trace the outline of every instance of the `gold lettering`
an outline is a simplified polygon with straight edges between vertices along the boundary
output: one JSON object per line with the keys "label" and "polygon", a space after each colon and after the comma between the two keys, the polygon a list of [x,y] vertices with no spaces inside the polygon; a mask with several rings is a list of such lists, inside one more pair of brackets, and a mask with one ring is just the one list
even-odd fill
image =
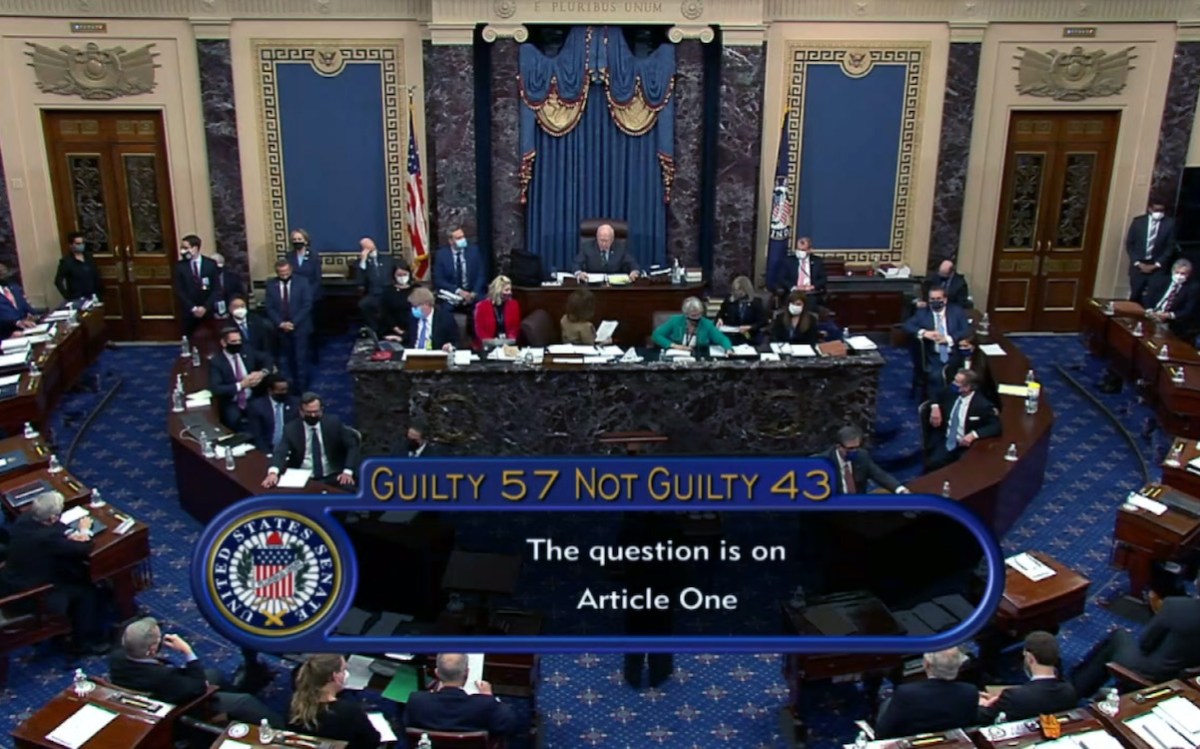
{"label": "gold lettering", "polygon": [[[373,473],[371,479],[372,492],[377,500],[384,502],[389,501],[393,497],[395,490],[395,486],[391,483],[392,471],[385,466],[379,466]],[[385,480],[385,486],[388,488],[386,493],[380,492],[379,480],[384,473],[388,474]]]}
{"label": "gold lettering", "polygon": [[467,477],[468,481],[472,484],[473,490],[473,500],[477,502],[480,501],[481,495],[481,487],[485,477],[484,473],[476,475],[468,474]]}

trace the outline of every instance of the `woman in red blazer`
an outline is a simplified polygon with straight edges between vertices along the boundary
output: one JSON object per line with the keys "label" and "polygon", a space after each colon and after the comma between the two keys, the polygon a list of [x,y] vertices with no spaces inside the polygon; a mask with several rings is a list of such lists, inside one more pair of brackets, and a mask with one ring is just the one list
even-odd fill
{"label": "woman in red blazer", "polygon": [[475,306],[474,315],[474,328],[476,348],[481,348],[484,341],[497,338],[502,334],[509,339],[516,340],[521,327],[521,317],[519,305],[512,297],[512,282],[507,276],[499,275],[489,285],[487,297]]}

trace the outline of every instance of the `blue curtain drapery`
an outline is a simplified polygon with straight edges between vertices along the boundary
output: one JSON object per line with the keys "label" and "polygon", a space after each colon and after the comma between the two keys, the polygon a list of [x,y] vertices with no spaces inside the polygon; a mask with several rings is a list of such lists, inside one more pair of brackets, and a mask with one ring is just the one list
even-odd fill
{"label": "blue curtain drapery", "polygon": [[643,266],[664,261],[666,249],[666,210],[673,175],[675,49],[666,42],[646,57],[635,57],[619,28],[577,27],[571,30],[558,54],[548,57],[532,44],[523,44],[520,53],[521,97],[522,200],[526,205],[527,249],[542,256],[545,267],[569,271],[578,245],[580,221],[590,218],[617,218],[629,222],[629,249]]}

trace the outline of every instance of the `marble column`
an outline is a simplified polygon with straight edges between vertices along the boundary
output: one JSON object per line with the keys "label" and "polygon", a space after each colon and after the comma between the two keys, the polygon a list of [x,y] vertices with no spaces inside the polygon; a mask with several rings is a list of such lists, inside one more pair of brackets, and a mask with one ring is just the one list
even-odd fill
{"label": "marble column", "polygon": [[1200,42],[1180,42],[1176,44],[1151,183],[1150,195],[1163,199],[1170,207],[1175,203],[1181,183],[1197,106],[1197,97],[1200,92]]}
{"label": "marble column", "polygon": [[521,165],[519,133],[519,109],[522,105],[519,98],[519,43],[511,39],[499,39],[490,45],[491,63],[491,78],[492,200],[494,269],[503,269],[507,267],[508,254],[512,248],[524,248],[525,236],[525,212],[520,200],[519,174]]}
{"label": "marble column", "polygon": [[201,96],[210,179],[214,225],[214,236],[211,244],[226,258],[227,266],[241,274],[245,280],[249,281],[249,264],[240,160],[229,40],[197,40]]}
{"label": "marble column", "polygon": [[2,158],[0,158],[0,261],[10,268],[11,272],[19,274],[20,270],[8,192],[8,183],[5,176]]}
{"label": "marble column", "polygon": [[696,266],[700,264],[698,243],[700,227],[701,180],[703,149],[704,91],[702,42],[687,38],[676,45],[676,76],[673,96],[675,101],[674,148],[675,173],[667,217],[667,259],[678,257],[684,266]]}
{"label": "marble column", "polygon": [[927,267],[933,270],[945,259],[956,259],[960,241],[968,163],[980,60],[981,44],[973,42],[951,43],[947,73],[947,79],[941,127],[938,165]]}
{"label": "marble column", "polygon": [[717,150],[715,227],[712,289],[718,294],[725,294],[734,276],[752,274],[756,233],[765,71],[765,46],[727,46],[722,50],[721,67],[719,124],[720,137]]}
{"label": "marble column", "polygon": [[470,45],[435,45],[427,41],[422,43],[425,75],[425,130],[427,154],[422,163],[427,173],[425,185],[431,208],[431,242],[435,247],[443,243],[447,231],[455,224],[467,224],[468,234],[474,227],[476,192],[474,94],[475,88],[473,50]]}

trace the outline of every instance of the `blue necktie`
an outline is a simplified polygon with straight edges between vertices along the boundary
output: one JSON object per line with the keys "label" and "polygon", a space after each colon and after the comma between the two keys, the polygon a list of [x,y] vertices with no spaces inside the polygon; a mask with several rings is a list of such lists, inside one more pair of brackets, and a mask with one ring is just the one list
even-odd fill
{"label": "blue necktie", "polygon": [[460,288],[465,289],[467,284],[464,260],[462,251],[455,251],[455,258],[456,270],[460,284]]}
{"label": "blue necktie", "polygon": [[946,448],[948,452],[954,451],[958,446],[958,432],[960,427],[962,398],[960,396],[955,402],[952,411],[946,437]]}
{"label": "blue necktie", "polygon": [[[935,320],[938,334],[944,336],[946,335],[945,317],[944,314],[935,314]],[[942,363],[948,362],[949,345],[945,343],[939,342],[938,347],[939,358]]]}
{"label": "blue necktie", "polygon": [[419,324],[419,331],[416,349],[426,349],[427,329],[427,321],[423,318]]}
{"label": "blue necktie", "polygon": [[283,433],[284,419],[284,405],[277,402],[274,404],[275,412],[274,426],[272,440],[272,449],[281,442]]}

